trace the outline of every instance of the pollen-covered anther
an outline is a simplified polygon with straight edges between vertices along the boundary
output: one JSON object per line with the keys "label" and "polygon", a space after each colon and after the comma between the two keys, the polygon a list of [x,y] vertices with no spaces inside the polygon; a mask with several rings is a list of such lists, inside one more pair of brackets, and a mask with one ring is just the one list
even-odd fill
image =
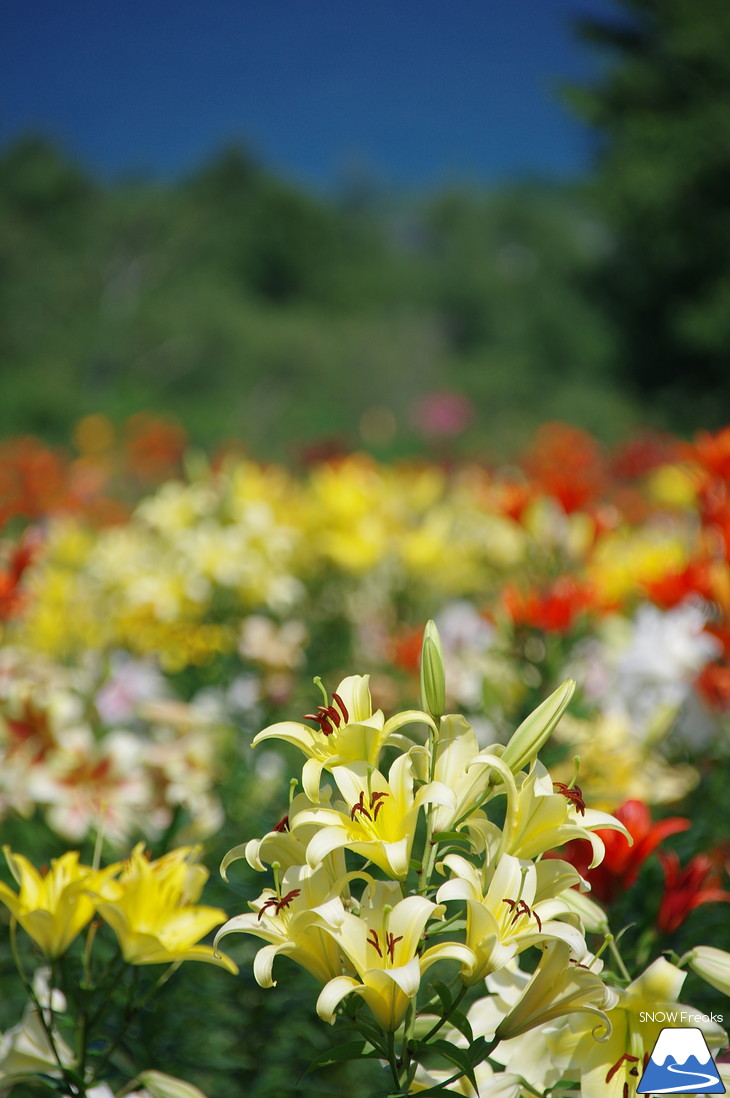
{"label": "pollen-covered anther", "polygon": [[[634,1063],[638,1063],[640,1058],[627,1053],[623,1053],[616,1062],[609,1070],[606,1076],[606,1083],[608,1084],[625,1062]],[[624,1084],[625,1088],[627,1093],[627,1084]]]}
{"label": "pollen-covered anther", "polygon": [[281,833],[289,831],[289,819],[288,815],[286,815],[274,826],[273,831]]}
{"label": "pollen-covered anther", "polygon": [[369,811],[364,804],[365,793],[362,789],[360,792],[360,800],[351,808],[351,820],[355,820],[355,815],[358,811],[369,819],[372,819]]}
{"label": "pollen-covered anther", "polygon": [[268,907],[274,907],[274,915],[279,915],[281,911],[289,905],[294,899],[300,895],[301,889],[294,889],[282,897],[272,897],[264,903],[258,913],[257,919],[260,920]]}
{"label": "pollen-covered anther", "polygon": [[553,782],[553,787],[556,792],[561,794],[569,800],[579,814],[585,815],[585,803],[583,799],[582,791],[581,787],[577,785],[570,787],[561,782]]}
{"label": "pollen-covered anther", "polygon": [[385,797],[390,795],[385,792],[376,792],[370,795],[369,807],[365,803],[365,791],[361,789],[359,801],[351,808],[350,818],[354,821],[356,812],[358,812],[365,816],[370,820],[374,822],[377,818],[379,812],[383,805]]}
{"label": "pollen-covered anther", "polygon": [[517,922],[521,915],[526,915],[535,919],[540,932],[542,932],[542,926],[540,917],[529,906],[524,900],[514,900],[510,898],[503,898],[503,902],[507,904],[512,909],[513,915],[511,922],[513,924]]}
{"label": "pollen-covered anther", "polygon": [[349,715],[348,710],[343,700],[339,694],[333,691],[333,699],[338,705],[344,719],[345,723],[349,723]]}
{"label": "pollen-covered anther", "polygon": [[387,951],[391,962],[394,962],[394,949],[397,942],[402,940],[403,936],[396,937],[391,933],[386,933],[386,939]]}
{"label": "pollen-covered anther", "polygon": [[382,958],[383,954],[381,949],[377,932],[373,928],[369,932],[367,939],[367,943],[373,946],[376,950],[379,956]]}
{"label": "pollen-covered anther", "polygon": [[376,792],[371,795],[371,804],[370,806],[373,813],[373,819],[377,820],[378,813],[383,806],[385,797],[389,796],[389,794],[385,792]]}
{"label": "pollen-covered anther", "polygon": [[320,729],[324,735],[331,735],[335,730],[335,728],[339,728],[342,720],[342,714],[332,705],[325,707],[320,705],[316,714],[304,714],[304,719],[314,720],[320,725]]}

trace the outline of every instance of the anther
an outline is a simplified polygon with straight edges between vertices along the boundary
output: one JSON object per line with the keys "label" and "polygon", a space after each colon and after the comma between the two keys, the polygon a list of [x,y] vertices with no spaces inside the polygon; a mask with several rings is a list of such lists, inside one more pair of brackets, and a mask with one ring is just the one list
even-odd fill
{"label": "anther", "polygon": [[403,936],[394,937],[390,932],[386,934],[387,951],[391,961],[394,963],[394,949],[395,945],[398,941],[402,940]]}
{"label": "anther", "polygon": [[268,907],[274,907],[274,914],[278,916],[283,909],[287,907],[294,899],[300,895],[301,889],[294,889],[285,896],[280,898],[272,897],[263,904],[256,918],[258,922]]}
{"label": "anther", "polygon": [[340,709],[345,722],[345,723],[349,723],[349,714],[346,706],[344,702],[339,694],[334,691],[332,695],[334,701],[336,701]]}
{"label": "anther", "polygon": [[[625,1062],[637,1063],[639,1058],[624,1052],[613,1066],[609,1070],[606,1076],[607,1085]],[[628,1094],[627,1085],[625,1082],[624,1086],[626,1089],[624,1093],[626,1095]]]}
{"label": "anther", "polygon": [[378,936],[376,931],[373,928],[369,933],[367,939],[367,943],[373,946],[376,950],[378,954],[382,959],[383,956],[382,951],[380,946]]}
{"label": "anther", "polygon": [[561,782],[553,782],[553,786],[556,792],[561,794],[567,798],[575,808],[578,813],[584,815],[585,813],[585,803],[583,799],[582,790],[580,786],[576,785],[570,787]]}

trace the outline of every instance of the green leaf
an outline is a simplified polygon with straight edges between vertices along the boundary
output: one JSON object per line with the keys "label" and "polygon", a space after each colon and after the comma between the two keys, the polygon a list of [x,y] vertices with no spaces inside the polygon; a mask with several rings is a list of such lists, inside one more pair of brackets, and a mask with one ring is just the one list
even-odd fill
{"label": "green leaf", "polygon": [[316,1057],[302,1074],[302,1078],[315,1070],[347,1061],[365,1059],[380,1059],[383,1054],[375,1050],[365,1051],[369,1046],[369,1042],[362,1040],[355,1040],[346,1042],[331,1049],[325,1050]]}
{"label": "green leaf", "polygon": [[444,1039],[437,1039],[423,1046],[423,1053],[427,1050],[436,1053],[456,1066],[468,1079],[474,1089],[478,1089],[472,1062],[470,1057],[469,1050],[461,1048]]}
{"label": "green leaf", "polygon": [[472,1029],[467,1017],[461,1010],[453,1010],[449,1016],[448,1023],[454,1026],[467,1040],[470,1046],[474,1044],[474,1038]]}
{"label": "green leaf", "polygon": [[442,981],[437,980],[430,985],[438,997],[442,1005],[445,1012],[449,1010],[453,1001],[453,998],[450,990],[447,984]]}
{"label": "green leaf", "polygon": [[432,842],[439,843],[447,841],[468,845],[470,847],[474,845],[472,838],[467,833],[456,831],[442,831],[434,833]]}

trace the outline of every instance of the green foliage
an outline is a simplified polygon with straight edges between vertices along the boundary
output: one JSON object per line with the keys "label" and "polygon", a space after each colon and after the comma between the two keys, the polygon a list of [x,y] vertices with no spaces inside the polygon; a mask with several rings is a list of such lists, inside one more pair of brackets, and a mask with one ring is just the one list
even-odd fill
{"label": "green foliage", "polygon": [[574,91],[571,99],[598,132],[598,162],[591,188],[597,210],[610,231],[609,251],[596,279],[597,299],[603,312],[612,319],[619,343],[618,376],[680,428],[695,426],[716,427],[725,421],[730,382],[730,212],[726,199],[730,186],[730,57],[726,46],[730,32],[730,8],[713,0],[617,0],[616,20],[586,20],[580,25],[584,36],[601,48],[605,63],[603,76],[589,87]]}
{"label": "green foliage", "polygon": [[[622,433],[637,411],[610,387],[611,342],[606,325],[584,294],[583,284],[600,251],[600,233],[571,188],[526,186],[509,193],[482,194],[465,191],[408,200],[368,194],[315,197],[270,175],[242,151],[231,147],[187,180],[165,185],[137,179],[100,186],[47,142],[29,139],[8,148],[0,159],[0,435],[35,432],[53,441],[67,440],[72,423],[85,413],[102,411],[118,422],[142,408],[177,416],[201,445],[237,437],[257,456],[287,458],[326,435],[348,450],[369,443],[384,457],[422,448],[429,435],[415,421],[418,398],[431,390],[456,389],[471,399],[478,413],[466,442],[472,447],[514,451],[545,416],[574,419],[609,439]],[[379,434],[361,426],[367,410],[388,409],[395,426]]]}

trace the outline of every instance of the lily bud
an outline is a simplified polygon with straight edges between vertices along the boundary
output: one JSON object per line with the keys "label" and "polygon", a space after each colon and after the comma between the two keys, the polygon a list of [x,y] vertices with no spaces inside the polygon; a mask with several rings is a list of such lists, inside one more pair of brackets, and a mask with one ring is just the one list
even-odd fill
{"label": "lily bud", "polygon": [[575,690],[575,680],[568,679],[527,717],[513,734],[502,755],[502,760],[516,774],[535,758],[554,730],[565,710]]}
{"label": "lily bud", "polygon": [[148,1070],[141,1073],[137,1078],[143,1085],[152,1098],[206,1098],[203,1092],[196,1087],[189,1083],[156,1070]]}
{"label": "lily bud", "polygon": [[425,628],[422,647],[420,672],[421,688],[421,706],[438,722],[445,712],[445,673],[443,649],[437,627],[433,621],[429,620]]}
{"label": "lily bud", "polygon": [[689,957],[689,965],[701,978],[726,995],[730,994],[730,953],[714,947],[704,946],[698,946],[693,948]]}

